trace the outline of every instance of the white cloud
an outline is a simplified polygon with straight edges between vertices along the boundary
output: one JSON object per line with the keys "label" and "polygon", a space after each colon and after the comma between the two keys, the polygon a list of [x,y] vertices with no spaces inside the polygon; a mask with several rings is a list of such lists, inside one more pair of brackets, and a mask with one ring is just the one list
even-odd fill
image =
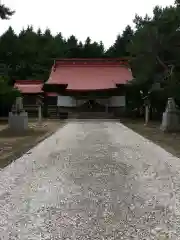
{"label": "white cloud", "polygon": [[18,32],[24,27],[28,25],[33,25],[36,30],[39,26],[43,30],[47,27],[51,29],[52,33],[62,32],[63,36],[67,37],[73,33],[78,39],[84,41],[88,35],[94,40],[98,41],[102,40],[106,46],[112,45],[118,33],[122,32],[127,24],[133,25],[131,24],[136,12],[143,17],[146,13],[151,14],[154,6],[159,5],[164,6],[169,5],[174,3],[174,0],[149,0],[151,1],[135,0],[93,0],[89,1],[85,0],[53,0],[49,1],[43,0],[2,0],[0,1],[16,11],[15,15],[8,21],[1,21],[0,33],[2,33],[11,25],[16,32]]}

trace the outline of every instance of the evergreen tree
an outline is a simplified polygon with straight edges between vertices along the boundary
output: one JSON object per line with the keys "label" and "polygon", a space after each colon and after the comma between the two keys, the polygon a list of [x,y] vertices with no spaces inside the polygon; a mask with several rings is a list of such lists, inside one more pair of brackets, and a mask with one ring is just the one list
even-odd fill
{"label": "evergreen tree", "polygon": [[0,4],[0,17],[2,20],[6,20],[10,18],[15,12],[11,10],[9,10],[11,9],[7,7],[3,4]]}
{"label": "evergreen tree", "polygon": [[74,35],[71,35],[67,40],[66,45],[65,56],[68,58],[74,58],[78,57],[79,50],[78,47],[78,41]]}

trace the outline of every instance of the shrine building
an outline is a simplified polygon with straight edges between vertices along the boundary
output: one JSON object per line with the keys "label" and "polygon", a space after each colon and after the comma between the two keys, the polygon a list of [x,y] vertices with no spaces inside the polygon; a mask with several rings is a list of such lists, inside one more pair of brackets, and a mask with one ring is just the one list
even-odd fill
{"label": "shrine building", "polygon": [[15,87],[19,89],[24,97],[24,105],[28,112],[32,108],[36,108],[36,97],[43,94],[44,100],[44,108],[46,108],[47,114],[48,117],[66,115],[88,113],[109,113],[119,115],[126,109],[126,87],[127,82],[133,79],[132,73],[128,63],[126,60],[114,58],[106,59],[62,59],[55,60],[50,72],[49,77],[45,83],[39,80],[19,80],[15,82]]}

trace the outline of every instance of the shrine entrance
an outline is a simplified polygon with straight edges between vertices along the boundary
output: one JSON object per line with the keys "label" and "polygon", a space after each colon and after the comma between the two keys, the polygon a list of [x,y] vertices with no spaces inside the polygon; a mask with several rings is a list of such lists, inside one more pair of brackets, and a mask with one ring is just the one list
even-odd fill
{"label": "shrine entrance", "polygon": [[108,118],[109,114],[108,113],[108,103],[107,99],[97,99],[93,98],[95,99],[84,99],[82,103],[80,104],[79,105],[77,109],[78,109],[78,117],[81,118],[93,118],[91,119],[100,118]]}
{"label": "shrine entrance", "polygon": [[106,110],[106,106],[104,104],[100,104],[99,102],[94,99],[90,99],[86,101],[80,106],[79,107],[79,111],[82,112],[105,112]]}

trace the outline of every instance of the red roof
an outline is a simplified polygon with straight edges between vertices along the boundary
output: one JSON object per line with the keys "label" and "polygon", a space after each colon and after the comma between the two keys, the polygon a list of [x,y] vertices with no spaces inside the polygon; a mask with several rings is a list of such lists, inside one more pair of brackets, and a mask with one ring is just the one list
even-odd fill
{"label": "red roof", "polygon": [[18,89],[21,92],[27,94],[35,94],[42,93],[43,81],[39,80],[16,80],[15,85],[14,83],[14,87]]}
{"label": "red roof", "polygon": [[128,67],[128,63],[121,59],[63,59],[61,60],[55,61],[49,78],[46,84],[67,84],[67,90],[99,90],[112,89],[116,88],[116,84],[126,84],[126,82],[133,79],[131,71]]}

